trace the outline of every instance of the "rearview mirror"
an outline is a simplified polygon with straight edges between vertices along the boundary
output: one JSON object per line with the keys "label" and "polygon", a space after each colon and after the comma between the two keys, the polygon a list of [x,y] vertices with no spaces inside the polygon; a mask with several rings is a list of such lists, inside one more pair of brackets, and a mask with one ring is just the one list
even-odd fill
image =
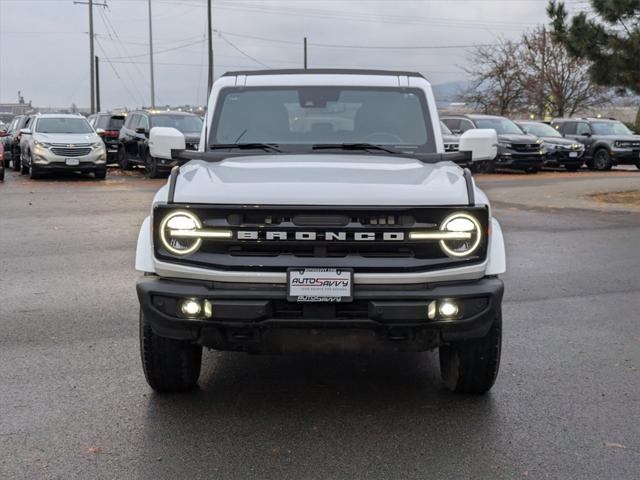
{"label": "rearview mirror", "polygon": [[149,150],[152,157],[172,160],[172,150],[183,150],[186,148],[185,137],[181,132],[174,128],[170,127],[153,127],[150,132],[149,145]]}
{"label": "rearview mirror", "polygon": [[492,129],[470,129],[461,135],[459,145],[459,150],[463,152],[467,151],[472,153],[472,161],[487,161],[495,159],[497,155],[497,146],[498,140],[496,131]]}
{"label": "rearview mirror", "polygon": [[20,131],[21,134],[26,135],[31,135],[31,129],[27,128],[22,128]]}

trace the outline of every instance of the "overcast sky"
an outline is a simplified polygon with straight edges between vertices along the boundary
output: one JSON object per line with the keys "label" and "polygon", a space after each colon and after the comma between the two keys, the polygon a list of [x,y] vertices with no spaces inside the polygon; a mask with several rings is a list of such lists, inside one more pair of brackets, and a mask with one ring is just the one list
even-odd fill
{"label": "overcast sky", "polygon": [[[464,64],[468,45],[494,43],[499,35],[514,39],[524,30],[546,22],[546,0],[214,0],[214,28],[220,32],[214,37],[215,77],[229,70],[261,68],[295,68],[303,66],[303,37],[309,37],[309,67],[339,67],[401,69],[420,71],[435,84],[465,79],[460,67]],[[89,88],[88,5],[74,5],[73,0],[0,0],[0,102],[16,102],[18,90],[36,106],[89,106]],[[207,80],[206,53],[206,0],[152,0],[156,105],[204,104]],[[93,0],[109,7],[95,7],[96,54],[101,57],[101,95],[103,108],[150,105],[147,0]],[[569,0],[571,8],[581,8],[587,1]],[[462,48],[418,48],[453,46]]]}

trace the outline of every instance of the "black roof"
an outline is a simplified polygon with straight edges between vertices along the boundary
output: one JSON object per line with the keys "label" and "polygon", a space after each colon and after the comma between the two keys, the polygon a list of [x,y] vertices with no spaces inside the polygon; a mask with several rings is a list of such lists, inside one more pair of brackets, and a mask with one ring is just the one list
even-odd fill
{"label": "black roof", "polygon": [[271,69],[261,70],[233,71],[227,72],[222,76],[231,76],[244,75],[248,76],[269,75],[283,75],[306,74],[312,75],[321,74],[339,74],[362,75],[375,75],[404,76],[419,77],[424,78],[423,75],[417,72],[402,71],[357,69],[335,69],[327,68],[325,69]]}

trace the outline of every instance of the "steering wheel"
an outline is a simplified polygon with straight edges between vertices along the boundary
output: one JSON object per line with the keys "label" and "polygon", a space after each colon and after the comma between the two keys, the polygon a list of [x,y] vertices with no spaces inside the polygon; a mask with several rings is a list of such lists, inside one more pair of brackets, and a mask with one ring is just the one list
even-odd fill
{"label": "steering wheel", "polygon": [[392,140],[390,141],[397,144],[401,144],[405,143],[404,140],[397,135],[387,132],[374,132],[367,135],[364,139],[369,143],[385,143],[385,140]]}

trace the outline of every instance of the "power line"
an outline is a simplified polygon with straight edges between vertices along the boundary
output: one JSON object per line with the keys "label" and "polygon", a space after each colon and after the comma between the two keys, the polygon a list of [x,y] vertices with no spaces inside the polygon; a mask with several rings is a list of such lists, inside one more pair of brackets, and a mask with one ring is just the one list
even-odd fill
{"label": "power line", "polygon": [[218,35],[218,36],[229,45],[237,51],[246,57],[258,64],[266,68],[272,68],[267,65],[244,51],[238,47],[224,36],[221,31],[215,30],[213,31],[219,34]]}

